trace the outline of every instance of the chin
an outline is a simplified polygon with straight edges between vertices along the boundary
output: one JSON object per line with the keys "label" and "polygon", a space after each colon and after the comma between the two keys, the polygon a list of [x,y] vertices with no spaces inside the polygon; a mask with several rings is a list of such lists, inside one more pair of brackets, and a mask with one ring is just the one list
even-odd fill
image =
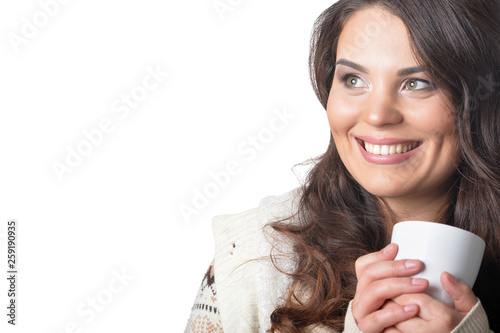
{"label": "chin", "polygon": [[372,195],[383,198],[385,197],[390,198],[404,197],[408,195],[407,191],[402,191],[402,185],[386,184],[382,185],[378,184],[366,184],[360,183],[361,186]]}

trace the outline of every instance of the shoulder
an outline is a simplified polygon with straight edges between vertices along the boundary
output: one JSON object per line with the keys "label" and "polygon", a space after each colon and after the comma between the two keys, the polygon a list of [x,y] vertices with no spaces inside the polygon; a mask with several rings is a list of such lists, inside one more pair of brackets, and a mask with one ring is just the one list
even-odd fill
{"label": "shoulder", "polygon": [[261,228],[268,223],[272,221],[291,216],[297,211],[301,190],[297,188],[286,193],[279,195],[267,197],[261,200],[258,206],[240,213],[234,214],[221,215],[214,217],[213,222],[214,233],[216,238],[221,234],[233,231],[238,232],[243,232]]}
{"label": "shoulder", "polygon": [[[233,331],[258,332],[257,328],[266,325],[270,310],[274,309],[275,303],[286,290],[288,282],[288,277],[275,269],[269,259],[271,250],[277,246],[272,241],[276,239],[272,232],[265,230],[267,223],[289,217],[297,212],[300,195],[300,190],[296,189],[282,195],[263,198],[257,207],[238,214],[225,215],[214,217],[213,225],[216,247],[214,266],[215,274],[217,281],[219,303],[224,330],[229,327]],[[290,247],[280,243],[280,253],[284,247],[286,252],[291,252]]]}
{"label": "shoulder", "polygon": [[213,229],[216,246],[216,266],[231,265],[231,266],[255,259],[260,256],[264,256],[269,255],[268,251],[277,236],[265,226],[270,222],[275,221],[289,217],[296,213],[300,199],[300,189],[296,189],[278,196],[272,196],[262,199],[258,206],[242,213],[218,216],[213,219]]}

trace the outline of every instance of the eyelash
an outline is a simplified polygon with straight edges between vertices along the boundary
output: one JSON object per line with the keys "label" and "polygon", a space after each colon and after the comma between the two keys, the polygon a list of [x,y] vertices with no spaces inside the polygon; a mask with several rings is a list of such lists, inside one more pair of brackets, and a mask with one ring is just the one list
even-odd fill
{"label": "eyelash", "polygon": [[[404,81],[404,82],[403,86],[406,87],[409,81],[417,81],[425,84],[429,86],[427,88],[419,89],[416,91],[423,90],[424,90],[428,88],[433,88],[435,87],[433,83],[427,80],[419,78],[409,78]],[[348,85],[347,80],[352,77],[353,78],[360,80],[364,82],[358,75],[350,73],[348,73],[343,75],[340,79],[343,84],[348,88],[353,88],[352,86]]]}
{"label": "eyelash", "polygon": [[347,88],[352,88],[352,87],[348,85],[347,81],[350,77],[358,79],[360,79],[357,75],[348,73],[349,74],[344,74],[340,79],[344,84]]}
{"label": "eyelash", "polygon": [[412,81],[417,81],[423,83],[425,83],[428,87],[421,89],[417,89],[419,90],[423,90],[431,88],[434,88],[434,84],[431,82],[430,81],[418,78],[410,78],[406,80],[405,80],[404,84],[405,88],[409,82]]}

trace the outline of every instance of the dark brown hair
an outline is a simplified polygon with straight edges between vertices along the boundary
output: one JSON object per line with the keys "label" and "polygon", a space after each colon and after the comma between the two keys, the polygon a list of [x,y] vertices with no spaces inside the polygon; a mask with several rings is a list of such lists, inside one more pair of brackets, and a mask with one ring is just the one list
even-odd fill
{"label": "dark brown hair", "polygon": [[[310,63],[311,80],[318,98],[325,109],[335,70],[337,42],[344,24],[355,11],[372,6],[381,6],[401,19],[406,25],[417,57],[437,82],[447,91],[456,110],[456,131],[459,144],[460,162],[447,213],[442,222],[468,230],[482,237],[488,244],[474,291],[481,300],[487,312],[491,329],[500,331],[500,212],[500,2],[496,0],[340,0],[322,13],[315,23],[311,42]],[[353,299],[357,282],[354,270],[354,262],[359,256],[382,249],[389,241],[381,201],[358,184],[344,167],[331,136],[327,152],[317,159],[304,184],[299,211],[294,223],[283,221],[272,223],[273,228],[294,241],[298,262],[291,287],[285,299],[286,303],[271,314],[272,332],[301,332],[310,325],[320,325],[342,331],[348,302]]]}

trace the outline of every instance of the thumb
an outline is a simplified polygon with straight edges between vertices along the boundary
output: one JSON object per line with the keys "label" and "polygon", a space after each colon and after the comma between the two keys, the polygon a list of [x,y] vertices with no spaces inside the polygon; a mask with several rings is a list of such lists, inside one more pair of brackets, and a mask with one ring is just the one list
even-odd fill
{"label": "thumb", "polygon": [[477,302],[477,299],[472,290],[465,282],[456,279],[454,276],[447,272],[443,272],[441,275],[441,283],[446,292],[453,298],[455,307],[457,311],[463,313],[467,313],[474,307]]}

